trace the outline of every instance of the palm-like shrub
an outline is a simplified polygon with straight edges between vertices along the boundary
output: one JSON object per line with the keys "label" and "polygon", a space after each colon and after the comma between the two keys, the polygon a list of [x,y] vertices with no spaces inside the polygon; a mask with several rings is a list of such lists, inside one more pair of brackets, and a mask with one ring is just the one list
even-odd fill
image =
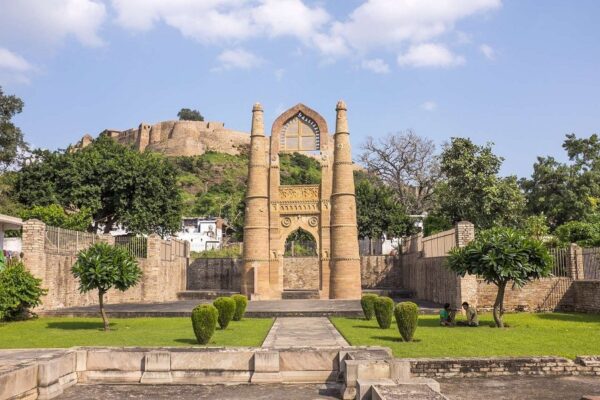
{"label": "palm-like shrub", "polygon": [[234,321],[241,321],[245,313],[248,302],[248,300],[246,296],[240,294],[236,294],[231,296],[231,297],[234,301],[236,306],[233,318]]}
{"label": "palm-like shrub", "polygon": [[11,320],[27,318],[29,315],[29,309],[37,306],[41,304],[41,298],[47,291],[41,288],[41,280],[33,276],[25,267],[21,261],[10,261],[6,263],[4,258],[0,252],[0,320]]}
{"label": "palm-like shrub", "polygon": [[374,304],[375,315],[380,328],[385,329],[389,328],[391,326],[394,304],[393,300],[388,297],[382,296],[375,299]]}
{"label": "palm-like shrub", "polygon": [[370,320],[374,317],[375,313],[374,307],[374,303],[378,296],[374,294],[366,294],[362,296],[361,301],[361,306],[366,320]]}
{"label": "palm-like shrub", "polygon": [[96,243],[88,248],[79,252],[77,260],[72,269],[72,273],[79,281],[79,291],[83,293],[93,290],[98,290],[99,307],[102,318],[105,332],[109,330],[109,323],[108,318],[104,309],[104,296],[108,290],[114,287],[120,291],[124,291],[138,283],[142,275],[142,272],[139,267],[135,258],[124,248],[111,246],[106,243]]}
{"label": "palm-like shrub", "polygon": [[394,314],[399,332],[403,340],[408,342],[412,341],[415,332],[417,328],[419,311],[418,305],[412,302],[400,302],[394,309]]}
{"label": "palm-like shrub", "polygon": [[218,310],[218,322],[221,329],[226,329],[233,317],[236,310],[236,302],[232,298],[228,297],[218,297],[213,303],[214,307]]}
{"label": "palm-like shrub", "polygon": [[210,304],[202,304],[195,307],[192,311],[191,317],[193,330],[199,344],[206,345],[210,340],[215,332],[219,314],[217,308]]}

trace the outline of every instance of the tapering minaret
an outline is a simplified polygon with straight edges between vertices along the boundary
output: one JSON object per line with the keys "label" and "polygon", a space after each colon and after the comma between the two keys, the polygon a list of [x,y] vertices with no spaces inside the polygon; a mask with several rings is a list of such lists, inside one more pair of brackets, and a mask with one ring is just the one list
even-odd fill
{"label": "tapering minaret", "polygon": [[340,100],[336,107],[336,131],[334,137],[334,152],[333,175],[331,201],[332,205],[331,216],[331,260],[330,299],[359,299],[361,295],[361,282],[357,227],[355,191],[353,175],[353,168],[347,119],[347,111],[346,104]]}
{"label": "tapering minaret", "polygon": [[241,288],[242,293],[254,299],[268,298],[269,292],[269,227],[267,141],[264,134],[263,110],[261,105],[257,103],[253,106],[253,110],[249,159],[244,228],[243,265]]}

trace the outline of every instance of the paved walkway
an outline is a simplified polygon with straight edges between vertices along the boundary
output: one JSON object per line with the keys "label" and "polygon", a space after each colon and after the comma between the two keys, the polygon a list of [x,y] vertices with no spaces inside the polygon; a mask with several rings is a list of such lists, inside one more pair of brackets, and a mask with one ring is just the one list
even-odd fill
{"label": "paved walkway", "polygon": [[278,348],[287,347],[304,347],[327,346],[348,346],[348,343],[335,328],[327,318],[323,317],[296,317],[285,317],[281,318],[277,318],[263,343],[262,347]]}
{"label": "paved walkway", "polygon": [[[269,300],[265,301],[251,301],[248,305],[246,316],[251,317],[316,317],[329,316],[362,317],[363,313],[359,300]],[[110,304],[105,307],[111,317],[187,317],[191,315],[191,311],[197,304],[213,302],[210,300],[183,300],[178,302]],[[41,315],[52,316],[85,316],[94,317],[98,316],[98,308],[96,304],[92,306],[64,308],[48,312],[37,312]],[[431,302],[413,299],[399,299],[395,301],[412,301],[418,304],[422,313],[436,313],[441,306]]]}
{"label": "paved walkway", "polygon": [[15,366],[33,361],[40,358],[48,358],[60,353],[67,351],[63,349],[0,349],[0,373],[14,369]]}

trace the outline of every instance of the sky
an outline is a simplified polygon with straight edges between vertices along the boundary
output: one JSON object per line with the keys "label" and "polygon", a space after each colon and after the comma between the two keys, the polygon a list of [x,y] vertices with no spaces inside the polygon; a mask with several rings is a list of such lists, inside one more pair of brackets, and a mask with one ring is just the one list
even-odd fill
{"label": "sky", "polygon": [[503,175],[530,176],[536,156],[552,155],[565,161],[561,143],[568,132],[584,137],[600,131],[600,2],[595,0],[352,0],[322,1],[300,0],[0,0],[0,84],[5,92],[24,99],[26,109],[14,119],[32,147],[65,148],[86,133],[96,135],[106,128],[122,130],[174,118],[181,107],[199,109],[207,120],[223,121],[228,128],[245,131],[250,129],[252,104],[259,101],[264,107],[267,132],[278,114],[301,102],[321,113],[334,131],[336,101],[343,98],[347,104],[350,131],[355,159],[368,135],[377,138],[409,129],[441,146],[452,137],[469,137],[478,144],[493,142],[496,153],[504,157]]}

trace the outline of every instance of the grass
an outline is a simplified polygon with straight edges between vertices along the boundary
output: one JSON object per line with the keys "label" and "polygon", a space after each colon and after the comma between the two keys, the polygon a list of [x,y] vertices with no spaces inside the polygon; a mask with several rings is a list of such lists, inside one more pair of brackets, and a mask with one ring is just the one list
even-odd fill
{"label": "grass", "polygon": [[[192,329],[190,318],[114,318],[110,320],[111,331],[105,333],[102,329],[102,322],[100,318],[61,318],[42,318],[26,321],[0,324],[0,348],[63,348],[75,346],[187,346],[198,345]],[[208,346],[260,346],[264,340],[274,321],[269,318],[247,318],[240,321],[232,321],[226,330],[217,329]]]}
{"label": "grass", "polygon": [[383,330],[378,327],[375,320],[370,320],[335,317],[330,320],[351,345],[376,345],[390,347],[396,357],[416,358],[421,357],[469,357],[492,356],[533,356],[550,355],[574,358],[578,355],[600,355],[600,315],[569,313],[518,313],[505,315],[505,320],[509,327],[504,329],[493,328],[493,319],[491,314],[480,315],[480,328],[462,327],[439,327],[439,317],[435,315],[421,315],[414,342],[409,343],[401,341],[395,321],[389,329]]}

